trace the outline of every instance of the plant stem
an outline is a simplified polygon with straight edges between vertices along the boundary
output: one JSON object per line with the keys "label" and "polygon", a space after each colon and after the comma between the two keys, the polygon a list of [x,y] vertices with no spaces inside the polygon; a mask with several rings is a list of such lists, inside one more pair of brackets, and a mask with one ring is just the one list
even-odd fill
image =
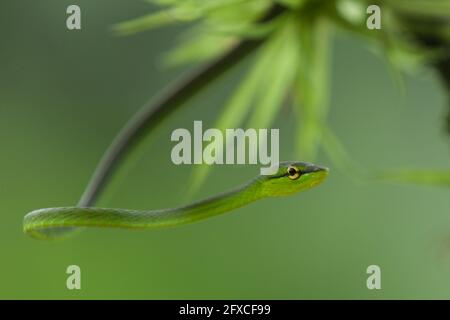
{"label": "plant stem", "polygon": [[[193,72],[187,74],[168,86],[157,96],[153,99],[132,117],[118,134],[104,154],[89,182],[78,204],[79,207],[87,207],[93,205],[105,187],[112,176],[115,170],[128,153],[137,145],[139,141],[159,124],[163,120],[185,103],[186,101],[194,96],[242,60],[262,44],[266,40],[264,39],[251,39],[243,40],[227,53],[218,58],[214,61],[201,67]],[[257,22],[260,23],[266,22],[271,20],[283,13],[287,9],[279,5],[275,5],[269,9],[264,17]]]}
{"label": "plant stem", "polygon": [[[432,62],[432,65],[436,70],[440,76],[447,92],[449,110],[447,111],[446,122],[446,130],[450,135],[450,45],[447,38],[443,38],[438,32],[422,31],[425,30],[441,30],[447,28],[449,23],[448,19],[429,18],[410,16],[403,17],[407,23],[408,27],[412,29],[413,34],[420,45],[433,50],[438,50],[441,54],[439,58]],[[428,28],[419,28],[422,26],[426,26]]]}

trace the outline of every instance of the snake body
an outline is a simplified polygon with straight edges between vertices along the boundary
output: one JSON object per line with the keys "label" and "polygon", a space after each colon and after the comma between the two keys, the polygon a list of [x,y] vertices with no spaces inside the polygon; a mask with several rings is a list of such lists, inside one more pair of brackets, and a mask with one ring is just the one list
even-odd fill
{"label": "snake body", "polygon": [[329,172],[327,168],[304,162],[284,162],[279,164],[278,171],[271,175],[260,175],[242,186],[225,193],[182,207],[156,210],[138,210],[107,208],[85,207],[66,207],[41,209],[30,212],[24,217],[23,228],[24,232],[32,237],[44,239],[56,238],[65,234],[67,230],[76,227],[100,227],[146,229],[167,227],[181,225],[212,217],[238,208],[264,198],[290,195],[297,192],[309,189],[323,181]]}

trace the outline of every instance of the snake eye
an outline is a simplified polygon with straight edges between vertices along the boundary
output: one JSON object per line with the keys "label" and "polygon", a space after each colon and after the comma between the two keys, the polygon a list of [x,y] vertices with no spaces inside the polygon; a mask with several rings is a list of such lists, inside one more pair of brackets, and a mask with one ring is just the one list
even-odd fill
{"label": "snake eye", "polygon": [[301,174],[298,168],[294,166],[289,166],[287,169],[288,176],[291,180],[295,180],[299,178]]}

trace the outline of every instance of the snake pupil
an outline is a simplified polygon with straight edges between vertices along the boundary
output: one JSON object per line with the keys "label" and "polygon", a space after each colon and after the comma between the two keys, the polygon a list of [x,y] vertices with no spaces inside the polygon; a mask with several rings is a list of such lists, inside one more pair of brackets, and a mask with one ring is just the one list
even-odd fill
{"label": "snake pupil", "polygon": [[293,166],[289,166],[291,167],[288,167],[287,172],[290,179],[294,180],[299,178],[300,177],[300,173],[299,169]]}

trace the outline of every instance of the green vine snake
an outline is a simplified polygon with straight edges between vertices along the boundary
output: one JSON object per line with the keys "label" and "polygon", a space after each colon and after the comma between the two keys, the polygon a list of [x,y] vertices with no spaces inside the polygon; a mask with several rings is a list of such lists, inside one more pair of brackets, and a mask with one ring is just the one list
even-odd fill
{"label": "green vine snake", "polygon": [[324,180],[328,174],[327,168],[304,162],[281,162],[277,172],[272,175],[262,175],[258,176],[242,186],[225,193],[182,207],[167,209],[141,211],[137,210],[88,207],[66,207],[41,209],[30,212],[24,217],[23,228],[25,233],[33,237],[43,239],[56,238],[64,234],[67,228],[76,227],[100,227],[146,229],[167,227],[181,225],[208,218],[239,208],[258,200],[269,197],[286,196],[312,188]]}
{"label": "green vine snake", "polygon": [[[304,162],[280,162],[278,172],[269,176],[259,176],[240,187],[225,193],[182,207],[167,209],[141,211],[137,210],[92,207],[94,203],[120,162],[139,142],[145,136],[161,122],[193,96],[259,47],[266,39],[245,39],[228,52],[170,85],[140,110],[125,126],[119,133],[102,158],[87,187],[76,207],[47,208],[33,211],[26,215],[23,222],[23,231],[34,238],[47,239],[58,238],[79,227],[104,227],[145,229],[167,227],[185,224],[225,213],[264,198],[288,195],[311,188],[324,180],[329,169]],[[273,5],[257,23],[263,23],[278,17],[286,11],[283,6]]]}

